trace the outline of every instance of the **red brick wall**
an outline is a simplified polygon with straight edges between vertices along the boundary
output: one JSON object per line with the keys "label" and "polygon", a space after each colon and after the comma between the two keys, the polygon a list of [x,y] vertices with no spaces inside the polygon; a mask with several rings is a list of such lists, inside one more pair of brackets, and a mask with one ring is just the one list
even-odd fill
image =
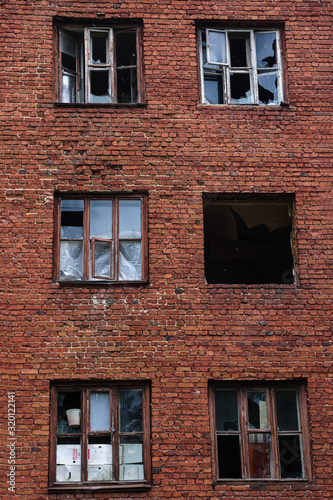
{"label": "red brick wall", "polygon": [[[333,498],[332,281],[332,75],[331,2],[323,1],[142,0],[117,2],[1,0],[0,5],[1,44],[0,61],[0,208],[1,226],[0,295],[2,438],[0,456],[1,498],[25,500],[114,498],[123,499],[248,499]],[[50,381],[57,379],[151,380],[153,488],[147,492],[60,494],[48,494],[49,401]],[[290,380],[306,379],[314,481],[300,484],[212,485],[207,380]],[[55,191],[115,192],[135,190],[149,192],[149,286],[62,287],[52,281],[53,243],[53,199]],[[299,285],[205,285],[204,272],[202,192],[253,193],[295,193],[296,206]],[[146,105],[139,107],[62,107],[54,105],[53,16],[95,19],[143,19]],[[199,20],[238,21],[284,25],[285,73],[287,107],[212,107],[199,105],[198,68],[195,21]],[[8,492],[7,391],[16,392],[16,493]]]}

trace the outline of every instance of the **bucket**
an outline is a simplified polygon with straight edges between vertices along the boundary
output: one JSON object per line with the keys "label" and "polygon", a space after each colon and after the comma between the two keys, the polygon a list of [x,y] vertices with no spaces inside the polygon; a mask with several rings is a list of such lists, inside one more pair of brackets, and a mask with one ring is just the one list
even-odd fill
{"label": "bucket", "polygon": [[80,427],[80,422],[81,410],[79,409],[73,408],[75,409],[70,409],[66,411],[66,413],[68,424],[71,427]]}

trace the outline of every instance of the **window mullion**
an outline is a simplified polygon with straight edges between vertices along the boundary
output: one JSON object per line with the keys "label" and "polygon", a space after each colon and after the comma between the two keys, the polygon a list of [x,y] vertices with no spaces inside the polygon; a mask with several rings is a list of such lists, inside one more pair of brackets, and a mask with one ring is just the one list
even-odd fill
{"label": "window mullion", "polygon": [[119,224],[119,198],[115,198],[114,201],[114,205],[112,217],[113,217],[113,232],[114,230],[113,239],[113,260],[114,278],[116,281],[119,280]]}
{"label": "window mullion", "polygon": [[112,407],[111,405],[112,419],[111,421],[112,425],[112,443],[113,465],[113,481],[119,481],[119,390],[115,388],[112,391]]}
{"label": "window mullion", "polygon": [[115,43],[114,30],[111,28],[109,32],[109,63],[110,67],[109,76],[110,80],[111,98],[111,102],[117,102],[117,93],[116,70],[116,62],[115,47]]}
{"label": "window mullion", "polygon": [[88,410],[88,404],[87,391],[82,389],[81,394],[81,481],[86,483],[87,479],[87,451],[88,445],[87,447],[88,437],[88,417],[89,419]]}
{"label": "window mullion", "polygon": [[223,69],[225,70],[224,77],[224,81],[223,85],[225,93],[225,101],[227,104],[231,104],[231,92],[230,75],[231,57],[230,50],[229,33],[230,32],[226,31],[226,42],[227,62],[227,66]]}
{"label": "window mullion", "polygon": [[277,426],[277,417],[275,399],[275,392],[273,388],[268,389],[269,401],[268,414],[268,418],[271,434],[272,449],[273,465],[273,473],[275,479],[281,477],[279,455],[278,437]]}
{"label": "window mullion", "polygon": [[84,207],[83,230],[83,276],[84,280],[89,280],[89,271],[90,249],[90,200],[86,198],[84,200]]}
{"label": "window mullion", "polygon": [[90,82],[88,65],[90,58],[90,33],[88,29],[89,28],[84,28],[84,74],[85,86],[84,84],[85,90],[85,102],[87,103],[89,102],[90,88]]}
{"label": "window mullion", "polygon": [[250,76],[250,80],[253,87],[254,97],[254,103],[257,104],[259,103],[258,82],[256,55],[255,36],[253,30],[251,30],[250,35],[250,55],[251,61]]}
{"label": "window mullion", "polygon": [[250,476],[249,456],[248,447],[248,415],[246,401],[246,394],[247,394],[245,389],[241,389],[238,391],[239,405],[239,410],[240,430],[242,466],[242,478],[249,478]]}

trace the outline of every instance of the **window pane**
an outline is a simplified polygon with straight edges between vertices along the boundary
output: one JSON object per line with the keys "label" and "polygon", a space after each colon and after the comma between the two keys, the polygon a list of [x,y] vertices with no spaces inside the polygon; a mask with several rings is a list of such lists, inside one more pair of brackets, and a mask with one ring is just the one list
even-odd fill
{"label": "window pane", "polygon": [[251,91],[250,77],[249,73],[230,73],[231,98],[231,102],[234,104],[246,104],[254,102],[254,97],[252,89]]}
{"label": "window pane", "polygon": [[105,239],[112,239],[112,200],[91,200],[90,205],[90,237]]}
{"label": "window pane", "polygon": [[119,472],[120,476],[120,480],[140,480],[144,479],[143,458],[143,453],[142,436],[120,436],[119,455],[119,460],[120,468]]}
{"label": "window pane", "polygon": [[76,101],[76,77],[72,75],[62,73],[62,96],[61,101],[65,103],[75,103]]}
{"label": "window pane", "polygon": [[128,239],[141,238],[141,200],[119,200],[119,239]]}
{"label": "window pane", "polygon": [[303,466],[303,459],[301,446],[300,439],[300,435],[280,435],[279,438],[280,465],[281,467],[281,478],[300,478],[304,477]]}
{"label": "window pane", "polygon": [[97,32],[91,34],[92,57],[92,63],[104,63],[108,62],[108,34],[103,32],[97,33]]}
{"label": "window pane", "polygon": [[226,64],[227,60],[226,43],[226,36],[224,32],[220,32],[208,31],[209,47],[209,59],[210,63],[215,63]]}
{"label": "window pane", "polygon": [[81,480],[81,450],[80,437],[73,438],[67,437],[69,438],[58,438],[56,450],[56,482],[75,482]]}
{"label": "window pane", "polygon": [[60,280],[78,280],[82,279],[83,275],[83,241],[61,241],[60,250]]}
{"label": "window pane", "polygon": [[83,222],[84,200],[61,200],[61,239],[78,239],[83,238]]}
{"label": "window pane", "polygon": [[267,33],[256,33],[255,36],[256,47],[257,67],[260,68],[273,68],[277,67],[276,48],[276,32],[269,32]]}
{"label": "window pane", "polygon": [[124,31],[115,33],[116,51],[116,67],[136,65],[137,61],[136,46],[136,31]]}
{"label": "window pane", "polygon": [[291,430],[300,430],[298,414],[297,391],[295,390],[290,390],[286,391],[280,390],[276,390],[275,394],[276,400],[277,422],[279,432],[280,431]]}
{"label": "window pane", "polygon": [[241,466],[241,462],[240,443],[238,435],[217,435],[218,457],[218,462],[219,478],[242,478]]}
{"label": "window pane", "polygon": [[117,69],[117,102],[122,103],[131,103],[137,102],[137,68],[129,68],[127,69]]}
{"label": "window pane", "polygon": [[90,250],[90,278],[99,277],[111,278],[111,244],[108,242],[95,241],[94,247],[95,249],[95,264],[94,269],[91,269],[92,265],[92,244]]}
{"label": "window pane", "polygon": [[229,34],[230,56],[231,62],[230,67],[235,68],[240,67],[245,68],[250,66],[250,61],[249,38],[249,34],[235,34],[231,33],[233,34]]}
{"label": "window pane", "polygon": [[130,390],[119,390],[119,426],[120,432],[142,432],[143,428],[142,421],[142,389],[134,389]]}
{"label": "window pane", "polygon": [[217,73],[211,73],[205,72],[204,77],[204,85],[205,99],[205,103],[212,104],[224,104],[223,98],[223,94],[222,75]]}
{"label": "window pane", "polygon": [[236,390],[229,391],[223,390],[216,390],[215,393],[216,424],[216,431],[239,431],[238,415],[237,392]]}
{"label": "window pane", "polygon": [[277,71],[263,71],[258,73],[258,80],[259,100],[260,104],[279,104],[278,87],[278,75]]}
{"label": "window pane", "polygon": [[102,71],[90,71],[90,97],[89,101],[93,103],[107,103],[111,102],[109,83],[109,70],[104,70]]}
{"label": "window pane", "polygon": [[80,423],[80,411],[81,407],[80,396],[80,392],[67,392],[63,393],[59,392],[58,395],[58,402],[57,425],[57,434],[70,433],[75,433],[80,432],[80,427],[77,420],[73,422],[70,417],[68,418],[67,412],[74,409],[78,411],[79,415],[78,417]]}
{"label": "window pane", "polygon": [[119,280],[142,280],[142,264],[141,247],[141,243],[137,242],[119,242]]}
{"label": "window pane", "polygon": [[272,477],[272,460],[271,439],[270,434],[248,434],[249,441],[248,445],[249,449],[249,454],[250,476],[252,478],[268,478]]}
{"label": "window pane", "polygon": [[90,394],[90,427],[91,431],[110,431],[110,397],[109,392],[96,392]]}
{"label": "window pane", "polygon": [[87,456],[88,460],[88,466],[87,470],[88,474],[88,481],[108,481],[112,480],[112,452],[111,435],[107,436],[90,436],[88,439],[88,452]]}
{"label": "window pane", "polygon": [[249,426],[250,429],[269,429],[268,422],[266,394],[266,391],[256,391],[254,392],[248,392],[247,395],[248,404]]}

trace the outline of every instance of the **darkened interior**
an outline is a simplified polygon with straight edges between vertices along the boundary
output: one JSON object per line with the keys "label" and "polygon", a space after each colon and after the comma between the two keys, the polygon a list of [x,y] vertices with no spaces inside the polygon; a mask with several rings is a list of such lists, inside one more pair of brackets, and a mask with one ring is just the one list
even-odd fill
{"label": "darkened interior", "polygon": [[293,256],[291,246],[292,219],[289,202],[253,201],[235,202],[216,199],[204,199],[205,268],[205,274],[207,283],[251,284],[278,283],[294,283],[293,262]]}

